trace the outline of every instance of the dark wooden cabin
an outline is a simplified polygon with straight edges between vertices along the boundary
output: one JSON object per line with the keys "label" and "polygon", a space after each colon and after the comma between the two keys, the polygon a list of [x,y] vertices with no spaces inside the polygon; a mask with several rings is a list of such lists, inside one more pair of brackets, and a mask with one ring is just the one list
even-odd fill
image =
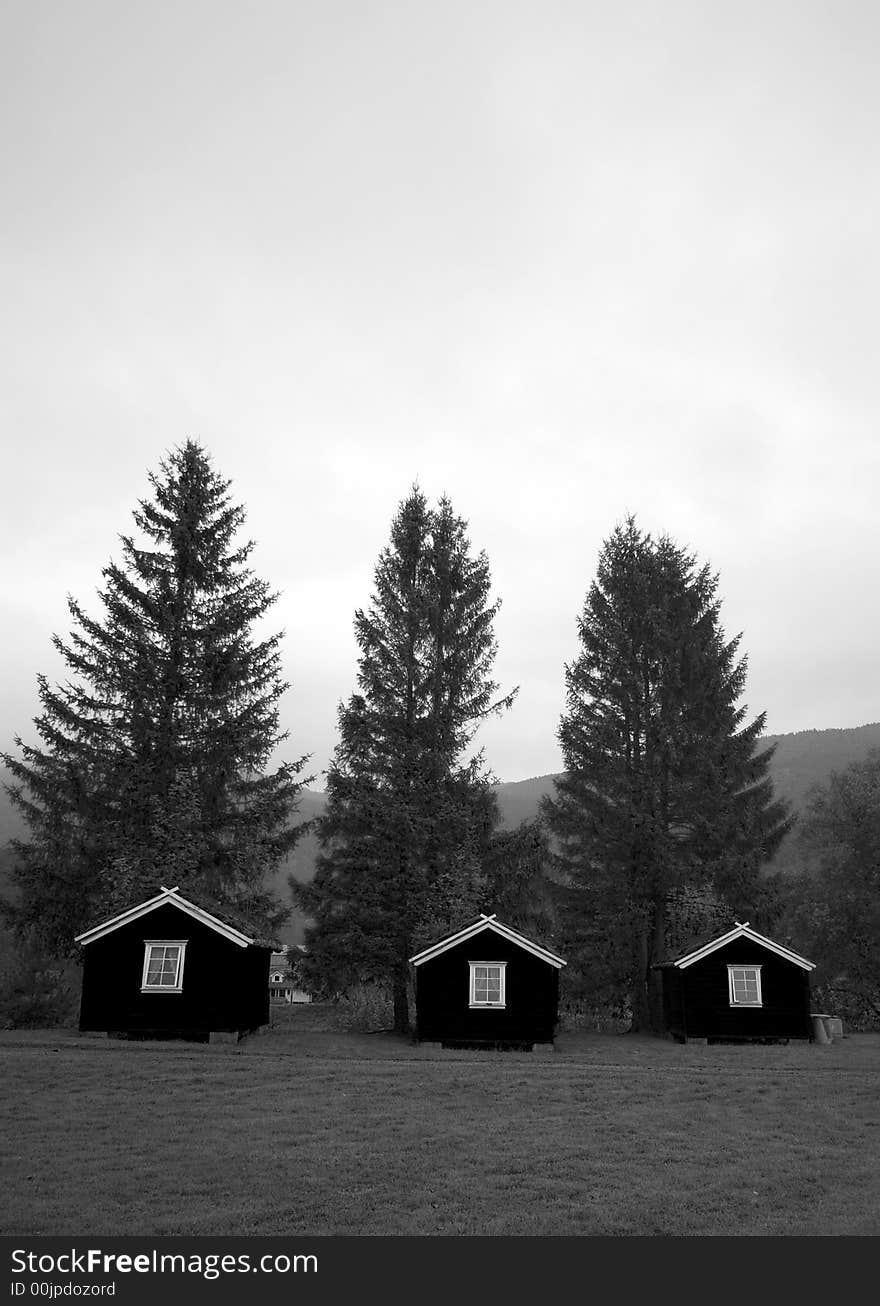
{"label": "dark wooden cabin", "polygon": [[272,946],[164,886],[159,894],[77,936],[84,950],[80,1029],[131,1038],[233,1039],[269,1023],[269,970]]}
{"label": "dark wooden cabin", "polygon": [[410,958],[415,978],[417,1040],[441,1043],[445,1047],[509,1047],[531,1049],[537,1044],[552,1046],[557,1022],[559,972],[566,963],[558,956],[498,921],[495,916],[481,915],[475,922]]}
{"label": "dark wooden cabin", "polygon": [[728,932],[670,962],[661,964],[664,1024],[669,1033],[680,1040],[737,1041],[783,1041],[812,1037],[809,976],[815,965],[789,949],[757,933],[747,923],[738,923]]}

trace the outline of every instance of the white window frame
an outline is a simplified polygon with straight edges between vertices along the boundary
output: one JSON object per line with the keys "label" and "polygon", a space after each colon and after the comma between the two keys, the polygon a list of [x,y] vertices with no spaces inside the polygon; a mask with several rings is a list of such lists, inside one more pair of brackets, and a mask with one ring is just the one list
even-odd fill
{"label": "white window frame", "polygon": [[[728,964],[729,1003],[731,1007],[741,1007],[758,1008],[762,1006],[761,964]],[[757,1000],[748,1002],[737,1000],[735,995],[734,972],[752,972],[756,982]]]}
{"label": "white window frame", "polygon": [[[187,940],[161,939],[149,939],[144,941],[144,959],[142,977],[141,992],[155,994],[164,993],[178,994],[183,991],[183,980],[185,953]],[[179,951],[174,985],[148,984],[147,980],[148,976],[152,953],[152,949],[158,947],[177,947]]]}
{"label": "white window frame", "polygon": [[[496,1010],[506,1008],[506,961],[469,961],[470,975],[469,996],[469,1004],[472,1009],[479,1009]],[[500,1000],[496,1002],[476,1000],[476,967],[490,967],[497,968],[500,973]]]}

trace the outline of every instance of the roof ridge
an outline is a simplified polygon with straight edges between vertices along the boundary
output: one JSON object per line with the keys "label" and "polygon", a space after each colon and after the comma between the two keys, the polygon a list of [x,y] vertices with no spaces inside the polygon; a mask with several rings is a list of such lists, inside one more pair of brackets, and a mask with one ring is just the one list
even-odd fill
{"label": "roof ridge", "polygon": [[736,921],[734,927],[702,944],[683,953],[673,959],[672,964],[683,970],[739,937],[745,936],[774,952],[809,970],[815,969],[815,964],[789,948],[770,939],[750,926],[749,922],[743,923]]}
{"label": "roof ridge", "polygon": [[563,959],[549,949],[520,932],[498,920],[494,913],[490,918],[481,912],[477,919],[467,926],[443,938],[421,950],[409,958],[410,963],[417,966],[475,935],[481,933],[486,929],[490,929],[558,968],[568,964]]}

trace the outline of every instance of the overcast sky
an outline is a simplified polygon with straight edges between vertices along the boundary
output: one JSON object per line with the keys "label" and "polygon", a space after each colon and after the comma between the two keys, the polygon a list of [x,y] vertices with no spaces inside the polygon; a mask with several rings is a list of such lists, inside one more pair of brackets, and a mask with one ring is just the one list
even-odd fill
{"label": "overcast sky", "polygon": [[67,632],[66,594],[93,609],[101,575],[163,455],[189,436],[201,440],[247,510],[255,571],[283,593],[272,619],[283,630],[290,756],[310,751],[319,773],[335,745],[336,705],[355,687],[354,609],[369,603],[373,569],[397,505],[415,479],[432,499],[446,492],[491,564],[499,613],[497,680],[521,689],[513,711],[481,733],[489,764],[506,781],[558,770],[564,663],[577,655],[576,624],[603,540],[626,514],[688,546],[720,573],[723,624],[749,654],[748,709],[767,711],[769,732],[860,725],[880,718],[878,565],[880,217],[880,9],[875,3],[761,3],[457,0],[108,3],[22,1],[5,6],[0,24],[2,467],[0,749],[32,730],[38,671],[61,676],[50,634]]}

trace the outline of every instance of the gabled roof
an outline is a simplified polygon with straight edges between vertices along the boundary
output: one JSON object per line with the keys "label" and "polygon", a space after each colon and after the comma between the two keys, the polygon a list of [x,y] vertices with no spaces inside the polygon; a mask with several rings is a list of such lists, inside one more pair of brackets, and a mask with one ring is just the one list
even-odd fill
{"label": "gabled roof", "polygon": [[280,944],[276,941],[272,947],[272,955],[270,965],[272,969],[302,960],[308,955],[308,951],[303,944]]}
{"label": "gabled roof", "polygon": [[738,938],[746,938],[762,946],[808,971],[815,969],[815,964],[809,961],[785,947],[763,936],[751,928],[748,922],[743,923],[735,922],[735,927],[731,930],[697,949],[690,952],[670,963],[680,969],[685,969]]}
{"label": "gabled roof", "polygon": [[85,946],[125,925],[146,915],[165,905],[173,906],[212,929],[240,947],[247,947],[257,941],[179,894],[176,887],[169,890],[163,886],[160,893],[154,897],[76,936],[75,941]]}
{"label": "gabled roof", "polygon": [[455,946],[486,931],[494,933],[514,943],[530,953],[558,969],[567,964],[563,959],[498,921],[494,914],[487,916],[482,914],[475,922],[454,934],[442,940],[410,958],[410,962],[417,967]]}

